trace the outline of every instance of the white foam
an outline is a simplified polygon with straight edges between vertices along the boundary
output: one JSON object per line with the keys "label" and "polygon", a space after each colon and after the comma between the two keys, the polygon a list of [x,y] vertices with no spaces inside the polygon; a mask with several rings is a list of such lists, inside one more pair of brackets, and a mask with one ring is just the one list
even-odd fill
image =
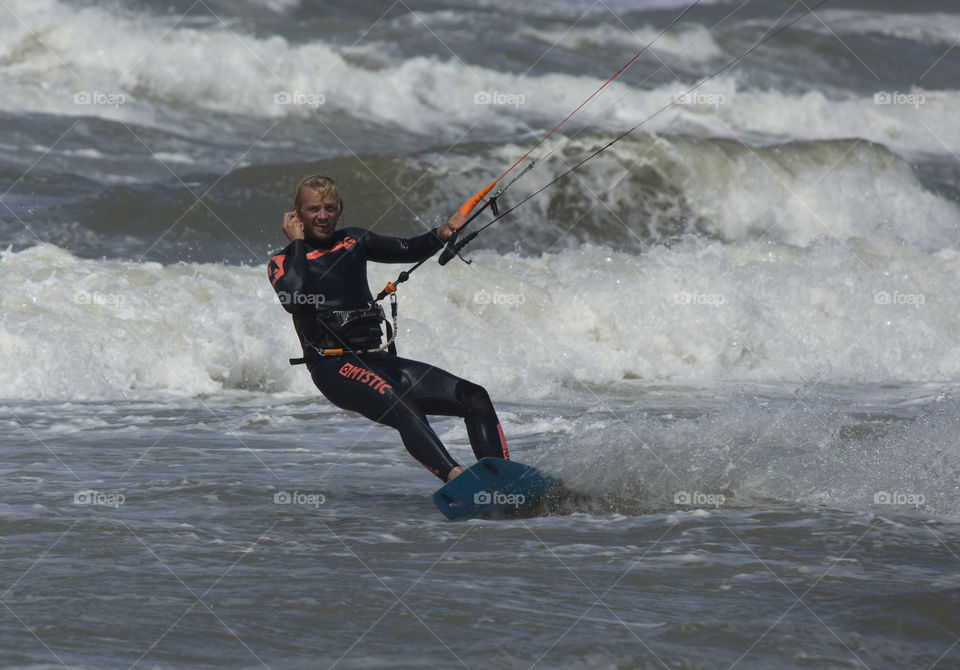
{"label": "white foam", "polygon": [[960,372],[960,355],[954,343],[960,336],[960,321],[950,300],[960,259],[955,251],[922,254],[899,248],[822,242],[802,252],[773,245],[735,250],[718,243],[697,242],[670,248],[656,247],[640,258],[593,248],[535,259],[481,254],[470,268],[457,266],[442,276],[430,266],[406,292],[401,338],[405,350],[497,387],[497,391],[532,397],[558,393],[582,383],[607,384],[632,379],[682,380],[748,379],[765,380],[931,380],[955,378]]}
{"label": "white foam", "polygon": [[865,412],[871,390],[860,388],[851,393],[841,389],[801,386],[781,389],[776,396],[758,397],[734,392],[713,409],[683,393],[679,402],[700,407],[685,418],[649,416],[646,411],[616,407],[605,410],[612,419],[606,427],[593,426],[588,415],[580,419],[571,435],[550,447],[544,457],[571,489],[621,505],[644,501],[662,509],[700,509],[709,511],[777,500],[788,503],[870,511],[877,514],[957,514],[959,508],[955,494],[956,444],[960,430],[956,397],[929,404],[917,416],[893,420],[895,402],[882,401],[884,419]]}
{"label": "white foam", "polygon": [[[553,398],[595,387],[627,388],[636,380],[679,382],[724,380],[861,382],[934,381],[960,377],[960,319],[954,299],[960,256],[954,249],[928,253],[900,245],[822,240],[802,249],[769,243],[728,245],[695,239],[669,247],[655,246],[639,257],[592,246],[534,258],[478,252],[473,266],[425,264],[400,290],[400,354],[428,361],[487,386],[497,398]],[[316,394],[304,368],[287,366],[287,358],[301,353],[289,318],[277,302],[263,268],[204,264],[172,265],[79,259],[49,244],[2,254],[0,280],[0,387],[9,399],[86,399],[148,397],[160,392],[207,395],[229,389]],[[375,287],[396,276],[397,266],[372,265],[371,285]]]}
{"label": "white foam", "polygon": [[152,157],[159,161],[166,163],[171,163],[192,164],[197,162],[195,157],[183,153],[175,152],[153,152]]}
{"label": "white foam", "polygon": [[0,303],[5,313],[0,331],[0,385],[6,397],[48,399],[131,398],[162,391],[186,394],[215,393],[225,388],[252,388],[310,392],[309,381],[280,365],[261,366],[274,355],[297,354],[298,345],[287,318],[277,311],[275,296],[263,273],[252,269],[213,265],[178,265],[166,267],[154,263],[82,260],[46,243],[19,253],[3,253]]}
{"label": "white foam", "polygon": [[[879,90],[869,97],[848,96],[842,99],[832,99],[820,92],[813,91],[800,95],[789,95],[774,91],[759,92],[730,90],[730,106],[725,102],[717,108],[717,118],[708,124],[721,136],[753,135],[759,134],[769,138],[794,139],[834,139],[861,138],[884,145],[905,155],[928,154],[953,154],[960,150],[960,130],[950,120],[960,99],[960,92],[926,90],[919,87],[908,90]],[[878,102],[889,98],[890,103]]]}
{"label": "white foam", "polygon": [[[824,140],[858,138],[878,143],[904,154],[953,154],[960,151],[960,131],[952,121],[953,111],[960,100],[960,92],[952,90],[931,90],[915,87],[905,90],[878,89],[868,96],[828,94],[817,90],[797,94],[743,87],[735,73],[697,86],[697,82],[685,82],[643,91],[612,90],[600,97],[593,110],[578,121],[585,124],[602,111],[606,111],[602,118],[593,120],[610,133],[626,130],[654,114],[659,114],[641,127],[646,132],[680,132],[705,137],[724,137],[755,144],[767,144],[796,140]],[[659,111],[664,105],[671,105],[666,111]]]}
{"label": "white foam", "polygon": [[932,251],[960,242],[960,207],[926,189],[915,176],[909,164],[882,147],[858,140],[785,145],[758,149],[732,143],[671,141],[671,158],[686,170],[682,195],[702,221],[701,227],[728,240],[754,239],[803,246],[823,238],[907,244]]}

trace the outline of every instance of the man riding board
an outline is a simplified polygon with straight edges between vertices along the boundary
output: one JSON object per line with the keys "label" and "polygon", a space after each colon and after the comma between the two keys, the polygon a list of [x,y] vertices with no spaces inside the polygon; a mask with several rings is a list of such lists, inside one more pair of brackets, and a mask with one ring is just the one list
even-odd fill
{"label": "man riding board", "polygon": [[367,284],[366,262],[402,263],[419,262],[436,252],[451,235],[465,224],[465,218],[457,212],[439,227],[414,238],[386,237],[358,227],[336,228],[344,207],[340,191],[330,178],[314,174],[298,184],[293,210],[284,214],[282,229],[291,244],[270,259],[267,273],[285,309],[291,313],[303,350],[303,359],[317,388],[331,403],[398,430],[404,445],[413,457],[443,481],[449,481],[463,471],[444,446],[426,419],[427,414],[463,417],[476,459],[488,456],[509,459],[507,445],[492,402],[484,388],[431,365],[397,356],[393,346],[384,345],[381,324],[385,319]]}

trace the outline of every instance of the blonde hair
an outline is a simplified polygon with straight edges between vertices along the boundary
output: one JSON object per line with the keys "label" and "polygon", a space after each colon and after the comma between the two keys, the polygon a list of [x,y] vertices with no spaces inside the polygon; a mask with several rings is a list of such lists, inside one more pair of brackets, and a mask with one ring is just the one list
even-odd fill
{"label": "blonde hair", "polygon": [[339,213],[343,212],[343,200],[339,190],[331,178],[317,174],[306,177],[300,182],[297,188],[294,201],[295,207],[299,212],[302,202],[302,194],[305,189],[311,189],[317,191],[321,198],[325,198],[329,194],[333,194]]}

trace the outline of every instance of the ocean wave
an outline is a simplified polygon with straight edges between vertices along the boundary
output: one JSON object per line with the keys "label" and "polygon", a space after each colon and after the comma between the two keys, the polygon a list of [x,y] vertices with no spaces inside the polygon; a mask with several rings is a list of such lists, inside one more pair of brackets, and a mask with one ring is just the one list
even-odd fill
{"label": "ocean wave", "polygon": [[[240,24],[215,20],[182,22],[171,16],[136,15],[95,6],[76,8],[56,0],[21,0],[9,3],[8,19],[0,25],[0,65],[4,74],[0,89],[3,109],[14,112],[38,112],[69,116],[89,116],[189,133],[192,125],[209,134],[209,113],[237,119],[309,121],[325,130],[335,129],[341,117],[452,143],[468,130],[491,137],[541,134],[587,98],[604,79],[575,72],[517,73],[449,57],[410,52],[379,60],[359,56],[376,48],[376,41],[351,49],[320,39],[296,42],[277,34],[253,35]],[[677,103],[645,125],[644,130],[732,138],[753,143],[863,138],[906,154],[952,154],[960,151],[960,133],[952,116],[960,94],[950,90],[878,90],[869,95],[808,90],[797,92],[789,80],[779,88],[760,89],[746,84],[747,77],[733,72],[681,98],[697,81],[691,79],[642,91],[616,80],[570,122],[569,128],[588,127],[615,134],[669,105]],[[694,62],[715,57],[718,48],[701,24],[686,24],[659,39],[653,47]],[[570,46],[599,40],[610,42],[609,28],[587,26],[570,30]],[[549,28],[520,27],[535,34],[550,40]],[[349,136],[346,147],[358,152],[362,143]]]}
{"label": "ocean wave", "polygon": [[679,57],[686,63],[697,63],[715,60],[722,56],[723,52],[716,43],[708,27],[700,24],[681,24],[661,35],[661,29],[648,25],[637,28],[630,28],[622,24],[603,23],[586,27],[571,27],[565,24],[550,28],[521,28],[519,36],[535,40],[546,46],[577,51],[602,49],[630,55],[649,45],[649,50],[658,57]]}
{"label": "ocean wave", "polygon": [[[640,381],[678,383],[715,380],[860,382],[950,380],[960,377],[960,321],[952,300],[960,258],[954,250],[925,255],[896,245],[819,243],[803,250],[770,243],[731,246],[701,239],[672,247],[655,246],[640,257],[594,246],[535,257],[479,253],[473,266],[425,264],[400,290],[400,354],[426,360],[487,385],[499,398],[557,397],[573,392],[619,392]],[[48,244],[1,256],[3,321],[0,325],[0,386],[7,397],[26,399],[88,399],[141,397],[158,393],[209,394],[231,389],[314,394],[306,371],[287,366],[287,358],[300,353],[290,320],[273,295],[263,268],[208,264],[161,264],[81,259]],[[370,282],[374,289],[396,276],[397,266],[372,265]]]}
{"label": "ocean wave", "polygon": [[[950,185],[928,187],[907,162],[881,145],[858,140],[796,142],[757,147],[732,140],[637,134],[627,137],[521,206],[523,200],[607,142],[603,135],[586,132],[554,138],[535,154],[540,163],[505,193],[500,208],[520,206],[467,248],[536,254],[574,249],[586,243],[637,254],[655,244],[671,244],[689,235],[731,244],[770,242],[804,248],[822,239],[900,244],[926,252],[960,245],[960,209],[951,198]],[[29,174],[6,202],[21,207],[21,221],[0,222],[0,230],[21,249],[39,238],[87,257],[108,253],[115,258],[256,263],[282,241],[277,226],[283,208],[290,206],[294,187],[305,174],[321,172],[335,177],[347,202],[345,222],[387,234],[410,236],[440,224],[468,195],[519,158],[528,147],[520,144],[457,146],[400,157],[387,154],[335,157],[316,162],[242,166],[225,175],[189,176],[189,188],[175,179],[155,184],[119,182],[99,189],[88,177],[96,173],[96,166],[85,167],[85,175],[59,178],[56,193],[70,195],[69,201],[35,214],[38,195],[52,190],[44,175]],[[99,152],[86,148],[81,156],[66,156],[73,148],[57,148],[44,159],[111,165],[115,171],[127,163],[108,162],[109,146]],[[170,154],[166,167],[181,170],[177,154]],[[491,220],[485,212],[474,226]]]}
{"label": "ocean wave", "polygon": [[819,25],[811,23],[810,30],[827,33],[831,30],[841,34],[873,34],[910,40],[923,44],[950,48],[956,44],[957,36],[960,32],[960,15],[943,12],[930,12],[918,13],[902,12],[898,13],[861,10],[826,9],[818,13],[824,23]]}
{"label": "ocean wave", "polygon": [[[635,134],[627,137],[529,201],[497,225],[493,235],[502,251],[518,246],[528,253],[571,248],[587,243],[634,251],[686,235],[698,235],[727,242],[764,241],[803,247],[823,238],[843,241],[861,239],[933,250],[952,247],[960,241],[960,208],[948,198],[926,189],[906,161],[882,146],[861,140],[809,141],[756,147],[733,140]],[[475,156],[471,163],[460,156],[438,157],[436,178],[429,177],[416,194],[432,204],[439,215],[443,201],[456,201],[456,193],[469,193],[479,174],[493,174],[498,166],[511,164],[526,148],[510,144]],[[535,154],[542,163],[513,186],[504,199],[505,206],[515,205],[606,143],[606,138],[591,132],[556,139]],[[452,169],[459,160],[467,169],[458,174]]]}

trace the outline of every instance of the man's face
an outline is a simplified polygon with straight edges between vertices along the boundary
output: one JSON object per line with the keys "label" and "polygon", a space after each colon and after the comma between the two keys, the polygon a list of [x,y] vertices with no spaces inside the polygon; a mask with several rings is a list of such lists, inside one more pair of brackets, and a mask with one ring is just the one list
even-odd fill
{"label": "man's face", "polygon": [[340,213],[333,193],[328,193],[323,198],[316,190],[307,188],[301,193],[301,205],[298,214],[303,224],[305,237],[314,239],[323,242],[327,242],[332,238],[337,226],[337,222]]}

